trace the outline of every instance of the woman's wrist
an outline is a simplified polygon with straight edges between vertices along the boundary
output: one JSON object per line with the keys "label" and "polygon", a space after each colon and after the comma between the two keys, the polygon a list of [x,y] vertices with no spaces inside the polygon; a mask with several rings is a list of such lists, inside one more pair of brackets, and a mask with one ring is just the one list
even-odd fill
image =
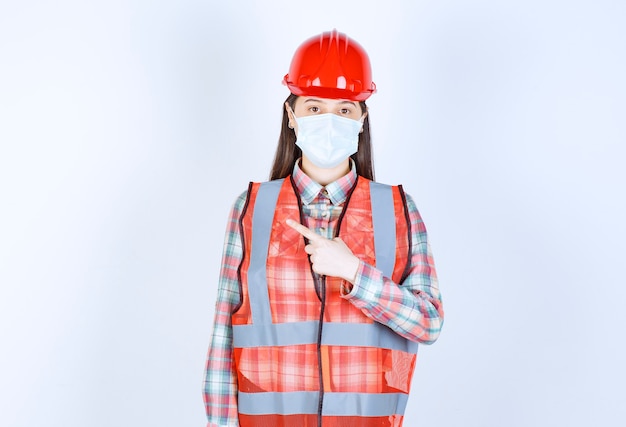
{"label": "woman's wrist", "polygon": [[355,283],[360,266],[360,260],[357,256],[353,256],[348,266],[347,266],[345,275],[341,278],[350,284],[350,289],[352,289],[352,284]]}

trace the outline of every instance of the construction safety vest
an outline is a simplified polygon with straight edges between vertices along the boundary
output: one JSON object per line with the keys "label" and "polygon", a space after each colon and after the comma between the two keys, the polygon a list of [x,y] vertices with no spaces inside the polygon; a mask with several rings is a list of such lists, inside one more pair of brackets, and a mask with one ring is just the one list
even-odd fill
{"label": "construction safety vest", "polygon": [[[375,322],[339,294],[341,279],[333,277],[320,277],[314,274],[304,248],[306,240],[284,222],[289,218],[299,221],[302,217],[301,202],[293,181],[288,178],[262,183],[251,183],[240,220],[244,254],[239,270],[241,289],[241,303],[232,315],[234,363],[238,381],[238,412],[241,427],[397,427],[401,427],[416,359],[417,343],[407,340],[380,323]],[[387,186],[359,177],[344,205],[335,232],[361,260],[375,266],[396,283],[402,283],[407,270],[411,247],[410,224],[404,194],[400,186]]]}

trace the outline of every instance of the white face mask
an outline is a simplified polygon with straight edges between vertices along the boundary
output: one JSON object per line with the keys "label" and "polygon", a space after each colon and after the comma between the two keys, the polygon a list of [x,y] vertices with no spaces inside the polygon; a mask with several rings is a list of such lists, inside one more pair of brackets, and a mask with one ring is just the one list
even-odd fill
{"label": "white face mask", "polygon": [[294,114],[298,127],[296,144],[300,147],[304,155],[316,166],[322,168],[332,168],[339,165],[358,150],[358,138],[363,122],[328,113],[297,118]]}

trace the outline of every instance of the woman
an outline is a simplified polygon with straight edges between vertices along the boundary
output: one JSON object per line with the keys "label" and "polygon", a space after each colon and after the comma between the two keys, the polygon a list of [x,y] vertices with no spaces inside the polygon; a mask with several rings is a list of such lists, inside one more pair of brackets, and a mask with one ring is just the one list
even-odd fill
{"label": "woman", "polygon": [[437,339],[443,320],[443,309],[425,228],[412,199],[398,186],[388,186],[374,182],[367,106],[364,101],[375,91],[368,56],[358,43],[335,30],[307,40],[297,50],[284,81],[292,93],[285,101],[281,133],[269,183],[254,183],[235,201],[228,226],[216,307],[215,324],[206,367],[204,396],[209,426],[342,426],[401,426],[416,359],[417,343],[430,344]]}

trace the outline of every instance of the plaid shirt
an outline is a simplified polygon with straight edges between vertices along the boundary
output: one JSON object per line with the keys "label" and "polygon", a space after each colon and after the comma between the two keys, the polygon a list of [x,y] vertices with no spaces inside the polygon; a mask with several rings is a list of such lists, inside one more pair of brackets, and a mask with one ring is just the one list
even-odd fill
{"label": "plaid shirt", "polygon": [[[443,308],[433,261],[424,225],[412,198],[406,194],[412,233],[412,251],[410,273],[400,287],[372,266],[361,261],[352,289],[341,294],[372,319],[385,325],[407,339],[425,344],[433,343],[438,337],[443,321]],[[239,220],[247,195],[246,191],[234,202],[226,232],[215,314],[214,328],[208,353],[204,384],[204,399],[208,422],[207,427],[239,427],[237,404],[237,378],[233,367],[231,313],[240,301],[238,276],[237,271],[243,256]],[[345,176],[324,187],[311,179],[302,171],[296,162],[293,177],[302,201],[305,225],[324,237],[331,238],[347,196],[357,179],[355,167]]]}

